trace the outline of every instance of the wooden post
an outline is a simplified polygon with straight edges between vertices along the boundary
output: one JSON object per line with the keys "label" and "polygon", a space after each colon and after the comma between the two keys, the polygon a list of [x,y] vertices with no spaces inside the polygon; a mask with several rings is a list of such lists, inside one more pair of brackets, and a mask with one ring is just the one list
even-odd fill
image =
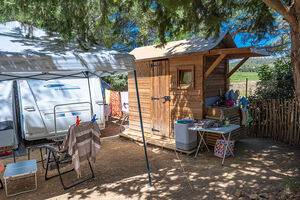
{"label": "wooden post", "polygon": [[248,78],[246,78],[246,92],[245,95],[247,99],[248,84]]}
{"label": "wooden post", "polygon": [[290,128],[290,133],[289,144],[292,145],[292,140],[294,139],[293,134],[293,130],[294,126],[293,128],[294,116],[294,99],[291,99],[291,103],[290,101],[291,107],[291,112],[290,110],[291,115]]}
{"label": "wooden post", "polygon": [[272,137],[272,111],[271,113],[272,109],[271,102],[270,100],[267,100],[268,104],[267,103],[268,107],[269,118],[268,121],[269,131],[267,137]]}
{"label": "wooden post", "polygon": [[281,105],[280,103],[281,107],[281,141],[283,141],[284,135],[284,101],[285,100],[281,99]]}
{"label": "wooden post", "polygon": [[272,102],[272,108],[273,122],[272,120],[273,131],[272,132],[274,140],[276,140],[276,130],[277,132],[276,127],[276,116],[275,103],[275,99],[272,99],[271,104]]}

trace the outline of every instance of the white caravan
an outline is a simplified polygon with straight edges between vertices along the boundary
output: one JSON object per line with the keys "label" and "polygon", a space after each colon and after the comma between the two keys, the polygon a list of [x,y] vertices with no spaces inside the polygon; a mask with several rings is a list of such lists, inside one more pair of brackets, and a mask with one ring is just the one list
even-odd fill
{"label": "white caravan", "polygon": [[[47,81],[41,80],[37,80],[17,81],[18,88],[19,112],[22,138],[26,140],[34,140],[57,137],[62,136],[66,134],[70,126],[76,122],[76,117],[79,116],[79,118],[82,122],[91,120],[91,106],[92,106],[93,114],[96,114],[100,128],[104,128],[105,124],[104,115],[104,107],[100,79],[98,78],[90,78],[88,83],[88,79],[77,79],[51,80]],[[89,81],[90,83],[90,88],[91,94],[89,91]],[[90,97],[92,101],[90,104]]]}
{"label": "white caravan", "polygon": [[15,104],[13,96],[13,81],[2,81],[4,82],[0,82],[0,113],[0,149],[16,149],[18,146],[18,140],[16,132],[17,129],[16,125]]}

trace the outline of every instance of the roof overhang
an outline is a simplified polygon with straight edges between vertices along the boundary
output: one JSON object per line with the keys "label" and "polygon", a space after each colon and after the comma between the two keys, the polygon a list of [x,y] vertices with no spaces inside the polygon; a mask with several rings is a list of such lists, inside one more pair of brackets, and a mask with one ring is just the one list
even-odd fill
{"label": "roof overhang", "polygon": [[216,60],[211,65],[204,74],[204,79],[206,79],[220,63],[224,59],[236,59],[243,58],[227,75],[226,73],[226,78],[228,78],[236,71],[251,57],[257,57],[266,56],[270,55],[267,52],[250,47],[243,47],[239,48],[234,48],[216,49],[210,50],[207,56],[217,56]]}
{"label": "roof overhang", "polygon": [[208,55],[217,55],[226,54],[225,58],[232,59],[236,59],[248,57],[256,57],[267,56],[271,55],[267,52],[257,49],[250,47],[242,47],[240,48],[234,48],[216,49],[210,50]]}

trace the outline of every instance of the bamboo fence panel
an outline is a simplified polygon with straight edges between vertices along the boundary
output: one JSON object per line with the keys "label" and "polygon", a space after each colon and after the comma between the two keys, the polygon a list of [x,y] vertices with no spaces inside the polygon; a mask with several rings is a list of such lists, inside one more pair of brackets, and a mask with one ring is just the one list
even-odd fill
{"label": "bamboo fence panel", "polygon": [[248,106],[248,110],[253,119],[249,126],[247,131],[248,135],[258,137],[271,138],[277,141],[281,141],[290,145],[296,146],[300,146],[300,110],[297,104],[296,99],[270,99],[250,102]]}

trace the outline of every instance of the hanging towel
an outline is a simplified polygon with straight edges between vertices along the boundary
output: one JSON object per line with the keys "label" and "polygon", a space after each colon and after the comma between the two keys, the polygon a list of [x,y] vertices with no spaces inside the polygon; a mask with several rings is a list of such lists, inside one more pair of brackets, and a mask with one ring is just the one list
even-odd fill
{"label": "hanging towel", "polygon": [[84,123],[80,123],[78,126],[72,125],[69,129],[67,135],[62,145],[62,149],[64,150],[68,150],[68,154],[72,156],[72,162],[73,164],[78,177],[82,176],[81,175],[80,168],[80,163],[90,158],[91,158],[93,163],[95,163],[97,154],[99,153],[100,149],[100,135],[101,135],[99,127],[97,123],[87,122],[82,122]]}
{"label": "hanging towel", "polygon": [[121,97],[122,111],[124,114],[128,114],[129,112],[128,96],[128,92],[121,92]]}
{"label": "hanging towel", "polygon": [[115,91],[111,91],[110,94],[111,111],[111,115],[114,116],[122,117],[121,106],[120,96],[119,92]]}
{"label": "hanging towel", "polygon": [[105,102],[106,104],[110,104],[110,93],[111,91],[107,89],[105,89]]}
{"label": "hanging towel", "polygon": [[110,116],[111,112],[111,105],[107,104],[104,105],[104,109],[105,117],[106,121],[108,121],[108,116]]}

